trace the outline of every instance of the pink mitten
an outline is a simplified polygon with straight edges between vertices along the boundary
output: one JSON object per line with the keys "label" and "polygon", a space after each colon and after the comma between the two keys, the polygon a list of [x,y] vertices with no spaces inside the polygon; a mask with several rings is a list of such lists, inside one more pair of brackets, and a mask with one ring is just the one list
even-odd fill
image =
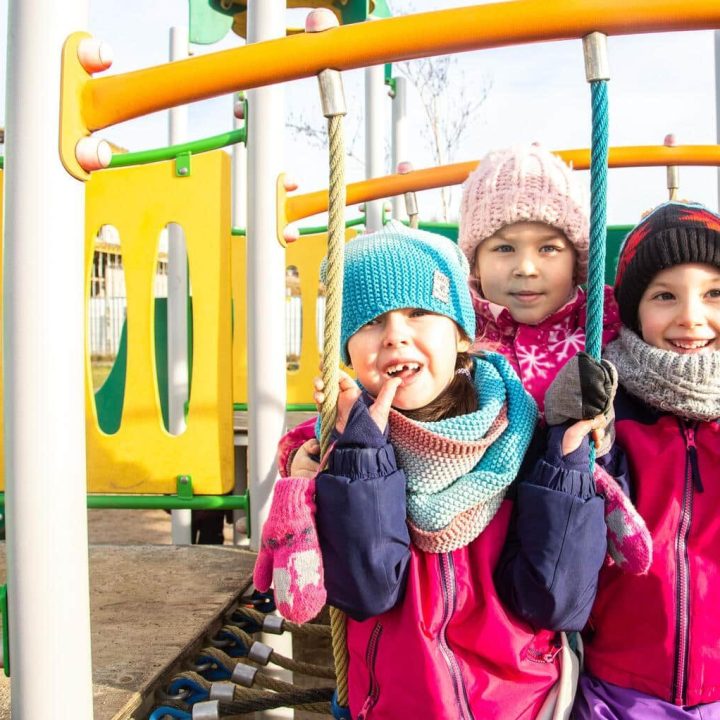
{"label": "pink mitten", "polygon": [[272,583],[275,591],[275,600],[279,613],[289,620],[300,623],[306,622],[318,615],[326,601],[322,560],[315,524],[314,479],[289,477],[282,478],[276,483],[269,516],[263,527],[260,549],[254,570],[254,584],[259,591],[267,591]]}
{"label": "pink mitten", "polygon": [[315,430],[316,418],[314,417],[303,422],[288,432],[281,438],[278,448],[278,471],[282,477],[288,477],[290,474],[290,468],[294,454],[306,441],[315,438]]}
{"label": "pink mitten", "polygon": [[615,563],[624,570],[633,574],[641,575],[648,573],[652,560],[652,538],[643,519],[613,477],[596,464],[594,475],[597,490],[605,497],[605,520],[607,528],[607,541],[610,564]]}

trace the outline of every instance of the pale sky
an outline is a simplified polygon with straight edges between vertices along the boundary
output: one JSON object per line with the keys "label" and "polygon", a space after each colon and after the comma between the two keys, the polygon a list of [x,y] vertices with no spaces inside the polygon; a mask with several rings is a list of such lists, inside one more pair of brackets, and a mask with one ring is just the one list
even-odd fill
{"label": "pale sky", "polygon": [[[478,159],[489,150],[518,142],[537,141],[555,149],[588,147],[590,135],[590,90],[584,78],[581,41],[577,40],[480,51],[459,55],[454,85],[469,96],[480,86],[489,83],[490,92],[453,160],[457,162]],[[679,144],[715,144],[717,140],[713,32],[696,32],[609,38],[609,52],[612,76],[610,84],[610,145],[661,144],[666,133],[674,132]],[[110,74],[162,63],[168,59],[169,26],[187,24],[187,0],[152,2],[145,0],[90,0],[89,32],[113,46],[115,60]],[[665,168],[616,170],[610,173],[608,219],[611,224],[633,224],[643,210],[666,199]],[[286,169],[300,182],[301,191],[311,191],[327,185],[323,153],[287,130],[285,140]],[[166,112],[103,130],[101,136],[134,150],[166,145],[167,135]],[[191,105],[189,112],[189,139],[200,138],[232,129],[231,98],[224,97]],[[716,168],[681,168],[681,196],[698,200],[717,209],[718,199]],[[321,122],[316,80],[308,79],[287,85],[286,111]],[[350,129],[362,124],[362,70],[345,73]],[[395,14],[475,4],[469,0],[389,0]],[[432,164],[420,132],[419,120],[410,123],[411,162],[418,168]],[[419,197],[421,216],[430,220],[440,206],[434,193]],[[0,0],[0,58],[6,55],[7,0]],[[215,47],[193,46],[194,53],[204,53],[241,45],[243,41],[231,34]],[[0,126],[5,120],[5,62],[0,67]],[[362,166],[350,162],[349,181],[363,178]],[[304,11],[288,12],[289,24],[303,25]],[[420,116],[419,108],[411,104],[411,116]],[[362,156],[362,138],[354,150]],[[453,208],[456,214],[459,196],[456,192]]]}

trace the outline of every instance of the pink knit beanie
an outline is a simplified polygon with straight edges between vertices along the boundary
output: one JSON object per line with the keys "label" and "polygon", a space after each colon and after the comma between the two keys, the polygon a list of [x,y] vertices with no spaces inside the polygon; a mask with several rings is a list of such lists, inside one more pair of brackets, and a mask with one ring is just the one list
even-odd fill
{"label": "pink knit beanie", "polygon": [[472,266],[478,245],[504,226],[519,222],[541,222],[561,230],[577,251],[576,280],[578,284],[586,281],[589,243],[589,223],[584,189],[568,166],[557,156],[535,143],[491,152],[483,158],[464,184],[460,211],[459,244]]}

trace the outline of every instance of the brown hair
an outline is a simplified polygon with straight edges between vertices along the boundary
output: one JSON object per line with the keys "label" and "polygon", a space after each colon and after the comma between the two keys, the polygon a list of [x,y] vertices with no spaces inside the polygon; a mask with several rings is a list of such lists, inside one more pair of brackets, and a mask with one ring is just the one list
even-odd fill
{"label": "brown hair", "polygon": [[443,392],[426,406],[412,410],[398,410],[405,416],[416,421],[425,422],[431,422],[468,414],[478,409],[477,397],[474,382],[472,375],[474,365],[473,356],[466,352],[460,352],[457,356],[455,366],[456,370],[453,378]]}

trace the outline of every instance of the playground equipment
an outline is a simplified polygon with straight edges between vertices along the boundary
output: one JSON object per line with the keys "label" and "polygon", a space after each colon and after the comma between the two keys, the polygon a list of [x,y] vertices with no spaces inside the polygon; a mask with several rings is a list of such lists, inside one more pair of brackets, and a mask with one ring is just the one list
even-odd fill
{"label": "playground equipment", "polygon": [[[10,514],[9,543],[13,551],[9,568],[14,710],[22,717],[91,717],[87,565],[84,509],[86,488],[83,409],[77,401],[82,390],[82,298],[66,288],[86,286],[78,270],[82,265],[83,194],[78,183],[68,178],[58,164],[48,169],[58,138],[57,127],[37,127],[32,118],[46,116],[31,98],[18,96],[23,82],[41,89],[43,103],[61,104],[61,156],[66,169],[80,180],[89,177],[74,151],[87,132],[143,113],[211,95],[311,75],[330,67],[341,69],[435,53],[521,42],[584,36],[599,29],[608,34],[666,30],[677,26],[669,17],[683,17],[683,28],[712,28],[720,24],[720,10],[711,2],[585,2],[571,18],[560,3],[521,2],[447,11],[280,39],[268,39],[284,33],[278,5],[264,0],[248,33],[257,45],[115,77],[92,79],[75,58],[81,38],[73,35],[64,48],[62,100],[47,78],[48,68],[57,68],[60,41],[85,22],[80,8],[71,3],[60,10],[37,0],[14,5],[10,24],[17,42],[11,49],[13,87],[9,93],[5,296],[6,308],[6,445],[7,499]],[[261,325],[284,297],[284,259],[276,225],[278,207],[273,195],[282,164],[273,143],[280,116],[275,88],[262,88],[249,95],[251,126],[259,129],[250,151],[250,174],[260,189],[248,217],[248,237],[265,239],[247,246],[249,308],[248,337],[251,478],[254,512],[260,520],[274,479],[274,448],[284,422],[284,354],[281,342]],[[44,16],[53,40],[39,53],[21,31],[35,12]],[[144,392],[126,398],[144,397],[141,404],[127,406],[160,419],[151,372],[140,370],[138,383]],[[146,360],[128,357],[134,371],[152,357],[149,320],[129,318],[128,333],[141,333]],[[37,266],[55,269],[55,278],[48,277],[47,293],[24,302]],[[394,177],[391,195],[419,189],[422,170]],[[218,301],[214,313],[225,334],[211,342],[228,350],[229,304]],[[75,648],[76,658],[61,663],[48,651],[39,664],[30,647]],[[51,509],[43,503],[41,482],[50,477],[63,491]],[[39,671],[52,679],[51,692],[44,698],[33,692],[30,677]],[[65,240],[50,248],[45,243],[59,217],[67,219]],[[692,153],[680,147],[663,149],[662,164],[680,164]],[[36,428],[45,425],[55,428],[39,458]],[[138,272],[146,278],[152,263],[152,248],[138,258]],[[218,388],[230,375],[229,361],[217,359]],[[292,195],[278,205],[289,221],[295,212]],[[148,289],[138,280],[137,303],[149,307]],[[46,358],[46,347],[68,347],[67,356]],[[91,145],[98,165],[109,161],[100,145]],[[52,553],[37,546],[37,537],[53,537]],[[48,200],[41,214],[32,202],[38,192]],[[194,384],[187,433],[192,429],[196,388]],[[27,134],[37,146],[24,142],[18,127],[34,129]],[[67,585],[74,588],[72,601],[62,593]],[[212,422],[222,426],[224,407]],[[194,291],[197,273],[191,269]]]}

